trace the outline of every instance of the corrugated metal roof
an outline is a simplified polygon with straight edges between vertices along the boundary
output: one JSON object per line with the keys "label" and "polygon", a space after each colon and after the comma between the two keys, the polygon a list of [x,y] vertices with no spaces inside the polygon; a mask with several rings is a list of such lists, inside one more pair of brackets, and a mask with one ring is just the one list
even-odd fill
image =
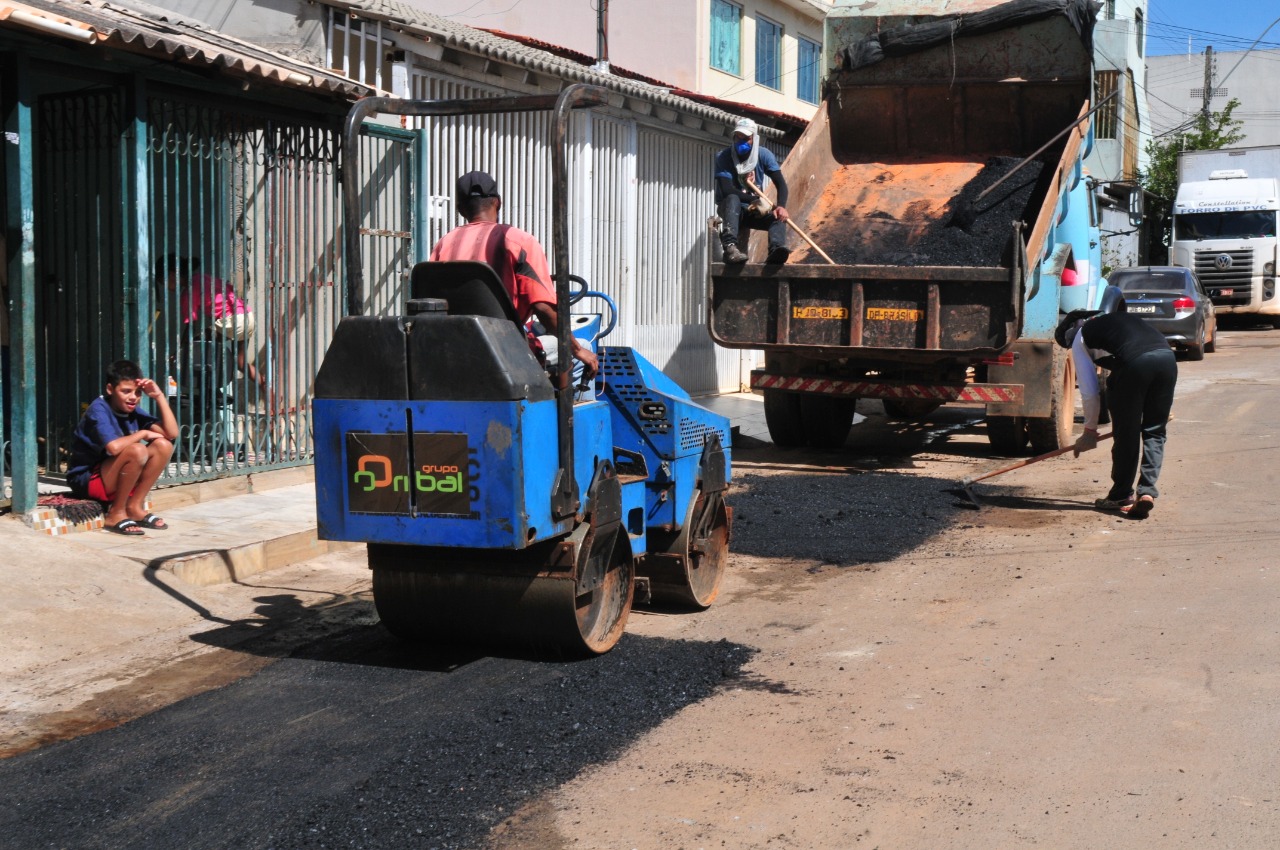
{"label": "corrugated metal roof", "polygon": [[692,100],[674,93],[670,88],[597,71],[565,57],[482,30],[459,24],[442,17],[394,0],[322,0],[325,4],[371,20],[380,20],[408,34],[423,37],[442,45],[546,74],[571,82],[582,82],[603,86],[621,95],[636,98],[730,127],[740,114]]}
{"label": "corrugated metal roof", "polygon": [[[20,2],[0,2],[0,25],[59,38],[82,41],[144,55],[164,57],[184,64],[213,69],[234,77],[265,80],[294,89],[315,89],[350,99],[375,94],[374,89],[283,55],[177,18],[171,12],[133,0],[126,5],[95,0],[24,0]],[[78,36],[77,31],[92,30],[96,37],[90,40]]]}

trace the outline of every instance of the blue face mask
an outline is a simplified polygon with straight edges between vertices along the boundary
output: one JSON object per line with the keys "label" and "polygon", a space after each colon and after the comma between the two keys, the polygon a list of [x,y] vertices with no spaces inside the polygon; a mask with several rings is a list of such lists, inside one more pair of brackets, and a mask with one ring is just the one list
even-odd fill
{"label": "blue face mask", "polygon": [[752,148],[752,143],[749,139],[742,141],[738,141],[734,143],[734,148],[739,157],[745,157],[749,155]]}

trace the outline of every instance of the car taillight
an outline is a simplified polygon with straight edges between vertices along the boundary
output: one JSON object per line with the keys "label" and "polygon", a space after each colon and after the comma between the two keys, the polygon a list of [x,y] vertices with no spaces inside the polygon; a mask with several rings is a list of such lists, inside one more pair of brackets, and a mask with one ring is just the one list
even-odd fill
{"label": "car taillight", "polygon": [[1172,305],[1175,311],[1189,311],[1194,309],[1195,305],[1193,299],[1184,297],[1175,299],[1172,303]]}

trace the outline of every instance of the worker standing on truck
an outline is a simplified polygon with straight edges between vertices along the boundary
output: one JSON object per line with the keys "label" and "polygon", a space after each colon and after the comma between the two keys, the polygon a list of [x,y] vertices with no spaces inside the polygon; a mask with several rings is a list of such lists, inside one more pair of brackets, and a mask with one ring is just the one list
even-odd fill
{"label": "worker standing on truck", "polygon": [[[1097,366],[1110,370],[1106,386],[1113,431],[1111,488],[1106,497],[1095,500],[1096,509],[1120,511],[1135,519],[1144,519],[1151,513],[1158,493],[1156,485],[1162,466],[1167,427],[1177,379],[1176,357],[1163,335],[1140,317],[1125,312],[1124,300],[1118,287],[1107,286],[1099,310],[1075,310],[1062,319],[1054,335],[1059,345],[1071,349],[1084,411],[1085,429],[1074,445],[1075,456],[1097,447],[1100,400]],[[1135,501],[1134,484],[1135,474],[1138,478]]]}
{"label": "worker standing on truck", "polygon": [[[544,251],[534,236],[511,225],[499,224],[498,217],[502,202],[495,179],[484,171],[472,171],[459,178],[456,187],[457,211],[468,223],[451,231],[439,240],[430,253],[430,261],[475,261],[487,263],[497,272],[514,305],[518,320],[523,325],[534,315],[550,335],[558,333],[557,297]],[[598,370],[598,361],[594,351],[571,335],[573,357],[582,363],[587,381],[593,378]],[[575,374],[575,385],[581,376]]]}
{"label": "worker standing on truck", "polygon": [[[718,214],[722,221],[721,238],[724,248],[724,262],[734,264],[744,263],[747,259],[745,248],[750,229],[768,230],[769,250],[766,263],[785,264],[791,251],[786,245],[788,188],[775,155],[758,144],[758,127],[752,119],[742,118],[735,124],[732,144],[718,153],[715,160],[715,196]],[[758,188],[764,188],[766,176],[776,187],[776,204],[770,213],[762,213],[751,207],[758,194],[748,184],[748,179]]]}

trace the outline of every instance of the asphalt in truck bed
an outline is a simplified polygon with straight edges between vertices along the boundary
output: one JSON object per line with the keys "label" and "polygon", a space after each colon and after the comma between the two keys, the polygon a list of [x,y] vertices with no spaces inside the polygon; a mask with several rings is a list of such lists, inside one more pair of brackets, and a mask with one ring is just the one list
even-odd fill
{"label": "asphalt in truck bed", "polygon": [[[864,187],[861,196],[846,199],[843,210],[841,198],[824,199],[811,237],[840,265],[942,266],[990,267],[1008,265],[1006,254],[1014,221],[1023,220],[1030,228],[1038,211],[1028,208],[1044,165],[1039,159],[1029,162],[975,206],[974,198],[1011,172],[1023,160],[1013,157],[993,157],[944,204],[933,204],[918,195],[928,195],[928,185],[909,185],[901,189],[902,200],[895,204],[890,196],[896,181],[921,182],[944,172],[924,170],[914,176],[914,169],[885,170],[881,193]],[[953,225],[955,214],[972,206],[976,213],[967,230]],[[825,262],[815,251],[797,252],[797,262],[809,264]],[[844,234],[844,230],[875,232],[877,238],[861,238],[865,233]]]}

